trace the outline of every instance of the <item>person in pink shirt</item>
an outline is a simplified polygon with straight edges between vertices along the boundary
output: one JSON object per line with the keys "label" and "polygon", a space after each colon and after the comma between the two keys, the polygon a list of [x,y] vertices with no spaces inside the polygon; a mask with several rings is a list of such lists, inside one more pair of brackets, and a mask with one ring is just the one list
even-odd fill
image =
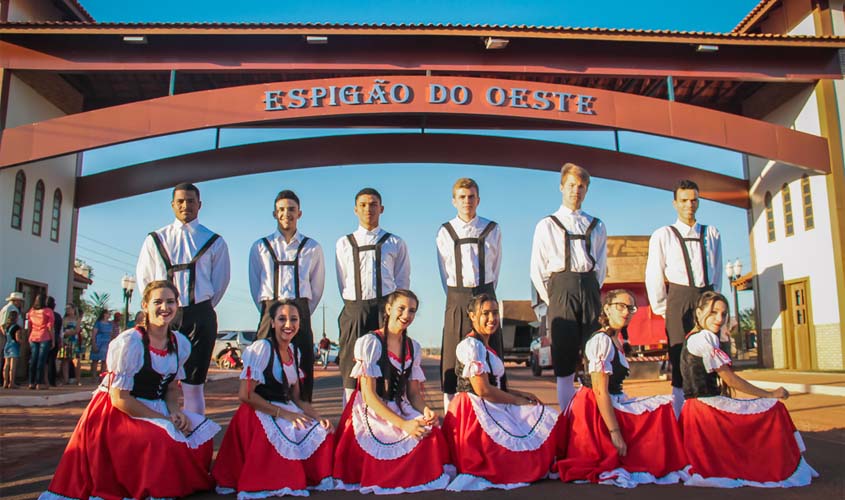
{"label": "person in pink shirt", "polygon": [[33,305],[27,314],[27,331],[30,347],[29,378],[29,389],[46,389],[48,385],[44,384],[44,368],[48,353],[52,347],[54,339],[53,331],[54,325],[54,317],[52,309],[44,307],[45,297],[42,293],[35,297]]}

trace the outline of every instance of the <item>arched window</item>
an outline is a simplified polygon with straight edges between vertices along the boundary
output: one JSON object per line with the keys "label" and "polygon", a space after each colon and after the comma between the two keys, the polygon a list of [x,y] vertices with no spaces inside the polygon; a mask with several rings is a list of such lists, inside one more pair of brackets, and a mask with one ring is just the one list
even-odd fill
{"label": "arched window", "polygon": [[35,192],[33,211],[32,230],[32,234],[39,236],[41,235],[42,222],[43,218],[43,210],[45,191],[45,187],[43,181],[39,180],[36,185]]}
{"label": "arched window", "polygon": [[773,210],[772,203],[772,197],[771,193],[767,191],[764,200],[766,216],[767,226],[768,241],[771,242],[775,241],[775,226]]}
{"label": "arched window", "polygon": [[21,170],[16,173],[11,222],[11,227],[20,230],[22,226],[22,219],[26,181],[26,177],[23,171]]}
{"label": "arched window", "polygon": [[787,237],[794,235],[794,225],[790,189],[786,182],[782,187],[782,195],[784,215],[785,233]]}
{"label": "arched window", "polygon": [[812,199],[809,179],[807,175],[803,175],[801,181],[802,198],[804,218],[805,230],[809,230],[814,228],[814,221]]}
{"label": "arched window", "polygon": [[59,236],[61,213],[62,195],[60,189],[56,189],[54,192],[52,213],[51,226],[51,232],[50,239],[55,242],[59,242]]}

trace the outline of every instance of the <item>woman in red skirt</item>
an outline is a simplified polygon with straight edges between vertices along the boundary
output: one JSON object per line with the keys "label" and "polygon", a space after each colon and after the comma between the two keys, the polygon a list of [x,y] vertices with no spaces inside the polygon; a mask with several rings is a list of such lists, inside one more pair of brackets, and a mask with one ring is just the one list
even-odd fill
{"label": "woman in red skirt", "polygon": [[426,404],[421,387],[425,379],[421,364],[421,346],[407,336],[407,329],[414,319],[418,306],[418,299],[411,291],[400,289],[388,295],[385,308],[384,329],[366,334],[357,340],[354,347],[355,364],[350,376],[358,379],[358,387],[348,402],[341,418],[335,454],[334,475],[338,489],[380,494],[442,490],[449,483],[451,470],[447,443],[438,424],[438,417]]}
{"label": "woman in red skirt", "polygon": [[[681,366],[686,400],[680,418],[686,452],[692,467],[687,485],[731,488],[743,486],[770,487],[788,487],[808,485],[817,474],[803,458],[804,444],[785,407],[778,399],[787,399],[790,394],[782,387],[769,391],[754,386],[733,372],[729,356],[719,348],[719,333],[727,321],[729,308],[725,297],[716,292],[709,291],[702,294],[695,309],[696,327],[686,338],[681,357]],[[758,399],[735,399],[728,396],[731,388],[756,397]]]}
{"label": "woman in red skirt", "polygon": [[268,338],[255,341],[244,351],[239,397],[242,402],[227,430],[213,469],[213,475],[218,484],[217,492],[221,494],[237,493],[239,500],[289,495],[308,496],[308,489],[327,490],[334,488],[331,476],[334,441],[330,422],[322,418],[310,404],[301,400],[299,381],[305,376],[299,368],[300,352],[290,343],[299,331],[301,312],[294,301],[282,300],[271,304],[269,310],[271,332]]}
{"label": "woman in red skirt", "polygon": [[687,464],[680,433],[672,406],[672,398],[668,395],[637,398],[628,398],[622,390],[622,385],[629,372],[629,365],[621,345],[619,334],[628,324],[636,311],[635,299],[631,292],[621,289],[608,291],[603,300],[599,321],[603,327],[590,337],[584,348],[586,374],[582,379],[582,386],[571,403],[567,417],[570,423],[569,439],[565,459],[558,462],[557,467],[562,481],[587,481],[629,488],[648,483],[667,484],[675,483],[688,477],[684,469]]}
{"label": "woman in red skirt", "polygon": [[111,342],[108,355],[109,372],[95,394],[78,423],[47,491],[40,496],[41,500],[101,498],[105,500],[132,498],[136,499],[181,497],[212,488],[214,484],[209,472],[213,449],[212,437],[221,429],[218,425],[202,416],[179,410],[178,404],[181,393],[179,386],[170,382],[185,378],[183,365],[191,350],[191,344],[181,333],[170,331],[170,323],[176,314],[178,291],[169,281],[155,281],[148,284],[143,294],[142,306],[148,316],[146,328],[139,327],[125,331]]}
{"label": "woman in red skirt", "polygon": [[444,421],[444,429],[458,474],[447,489],[454,491],[477,491],[490,488],[513,489],[547,477],[563,441],[565,428],[558,428],[558,422],[564,423],[557,411],[542,404],[535,395],[511,389],[505,391],[499,387],[505,369],[502,359],[489,346],[489,337],[499,329],[499,307],[495,298],[488,294],[481,294],[472,298],[468,306],[469,316],[473,329],[456,347],[457,395],[452,401]]}

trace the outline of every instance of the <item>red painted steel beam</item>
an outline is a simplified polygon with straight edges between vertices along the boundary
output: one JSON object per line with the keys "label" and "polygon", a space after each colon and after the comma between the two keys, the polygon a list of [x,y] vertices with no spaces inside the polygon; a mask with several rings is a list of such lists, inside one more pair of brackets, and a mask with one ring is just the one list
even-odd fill
{"label": "red painted steel beam", "polygon": [[180,182],[195,182],[274,171],[342,165],[394,163],[429,163],[470,164],[558,171],[564,162],[574,162],[587,168],[593,176],[668,190],[681,178],[693,179],[699,186],[702,198],[746,209],[750,208],[748,181],[675,163],[624,153],[575,145],[525,139],[457,134],[368,134],[348,136],[333,136],[253,144],[189,154],[135,165],[77,178],[75,201],[77,208],[171,187]]}
{"label": "red painted steel beam", "polygon": [[[253,85],[182,94],[71,115],[4,130],[0,139],[0,169],[11,166],[135,140],[206,128],[276,121],[294,123],[300,119],[324,118],[329,122],[338,117],[391,115],[488,117],[511,118],[517,129],[521,121],[569,124],[634,131],[704,144],[757,156],[824,173],[831,171],[827,139],[766,122],[681,103],[598,89],[496,79],[410,76],[386,76],[377,79],[387,88],[393,85],[407,85],[414,97],[400,103],[398,98],[385,104],[342,104],[330,105],[326,98],[320,106],[309,106],[293,109],[290,99],[285,110],[267,111],[266,92],[280,92],[291,98],[294,89],[341,89],[346,86],[360,88],[365,95],[374,86],[374,78],[341,78]],[[502,106],[492,105],[486,97],[493,88],[512,93],[515,86],[529,95],[538,92],[559,97],[551,109],[537,109],[521,101],[517,108],[509,98]],[[454,89],[463,86],[471,96],[464,105],[432,103],[428,95],[432,84]],[[587,113],[574,112],[581,99],[588,99]]]}
{"label": "red painted steel beam", "polygon": [[425,72],[472,74],[483,73],[633,77],[665,77],[671,75],[676,78],[773,82],[789,81],[806,82],[843,77],[837,52],[845,43],[840,41],[838,46],[799,46],[771,47],[756,45],[722,46],[717,54],[696,54],[693,44],[597,42],[546,40],[514,40],[506,51],[485,51],[477,40],[440,38],[434,43],[400,37],[390,37],[379,40],[370,39],[367,44],[339,39],[327,46],[309,47],[298,37],[294,40],[246,40],[229,37],[204,40],[188,37],[150,40],[149,45],[129,46],[114,37],[64,37],[60,43],[52,40],[0,40],[0,66],[16,70],[37,70],[67,72],[110,71],[130,72],[159,71],[326,73],[331,74]]}

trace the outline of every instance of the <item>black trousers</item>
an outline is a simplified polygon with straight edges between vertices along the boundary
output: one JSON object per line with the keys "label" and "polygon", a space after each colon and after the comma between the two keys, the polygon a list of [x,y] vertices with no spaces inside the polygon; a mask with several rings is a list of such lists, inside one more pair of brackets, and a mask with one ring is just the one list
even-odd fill
{"label": "black trousers", "polygon": [[344,301],[344,306],[338,319],[340,336],[339,357],[339,365],[344,388],[351,389],[356,388],[357,380],[349,377],[354,366],[354,346],[357,339],[369,332],[379,328],[383,314],[383,300],[375,299],[358,301]]}
{"label": "black trousers", "polygon": [[551,275],[548,285],[549,300],[548,313],[551,329],[551,342],[552,361],[555,377],[564,377],[574,374],[585,343],[589,336],[599,328],[598,317],[601,310],[600,288],[594,272],[577,273],[573,272],[558,272]]}
{"label": "black trousers", "polygon": [[665,322],[669,347],[669,359],[672,366],[672,387],[683,388],[683,381],[680,364],[680,359],[684,341],[687,335],[695,326],[695,308],[700,295],[706,291],[712,290],[712,286],[699,288],[669,283],[666,304]]}
{"label": "black trousers", "polygon": [[[300,387],[300,396],[303,401],[311,402],[313,394],[314,374],[314,348],[309,299],[305,298],[295,299],[300,312],[300,328],[292,343],[300,352],[300,368],[305,376]],[[262,301],[260,322],[257,331],[257,338],[262,339],[270,335],[270,325],[269,306],[275,301]]]}
{"label": "black trousers", "polygon": [[[440,362],[442,392],[449,394],[457,393],[456,352],[457,344],[472,330],[472,325],[468,316],[468,306],[472,296],[487,292],[495,297],[495,290],[492,283],[472,288],[448,288],[441,348],[441,364]],[[504,359],[502,331],[500,327],[490,338],[489,342],[492,349],[496,351],[500,358]],[[501,379],[502,389],[506,388],[505,375]]]}
{"label": "black trousers", "polygon": [[186,376],[184,383],[195,385],[201,385],[205,383],[217,333],[217,317],[210,300],[180,308],[181,319],[178,331],[186,335],[191,342],[192,350],[184,366]]}

